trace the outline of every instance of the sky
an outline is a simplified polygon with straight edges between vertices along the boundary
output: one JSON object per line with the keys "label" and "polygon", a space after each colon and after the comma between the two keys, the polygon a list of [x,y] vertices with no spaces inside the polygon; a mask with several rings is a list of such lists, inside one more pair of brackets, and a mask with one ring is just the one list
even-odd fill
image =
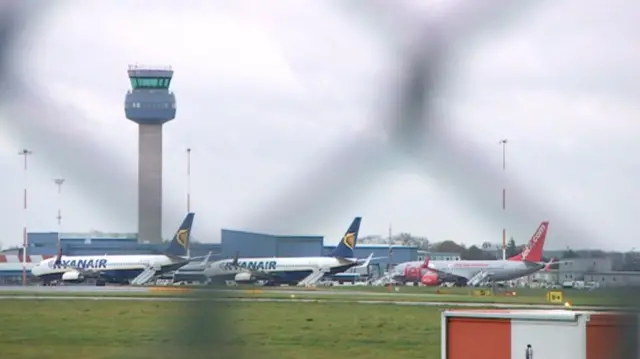
{"label": "sky", "polygon": [[[636,188],[640,175],[640,121],[640,66],[639,32],[640,2],[619,0],[605,4],[591,0],[550,1],[485,17],[478,27],[448,38],[429,112],[440,127],[423,138],[437,138],[412,154],[394,149],[379,119],[397,120],[390,108],[397,104],[403,56],[424,45],[428,53],[430,43],[411,42],[430,29],[423,25],[471,24],[454,10],[470,2],[411,1],[383,2],[347,6],[338,1],[307,1],[191,0],[188,6],[169,0],[113,2],[87,0],[61,2],[31,17],[21,32],[12,55],[12,88],[0,107],[0,170],[4,175],[0,206],[3,247],[20,244],[23,225],[31,231],[102,232],[136,232],[137,126],[124,118],[124,96],[129,87],[126,70],[129,64],[171,65],[175,71],[172,88],[177,98],[178,117],[164,126],[164,189],[163,236],[171,237],[186,210],[187,172],[186,148],[191,148],[191,205],[196,214],[193,236],[203,242],[219,242],[221,228],[288,234],[324,235],[327,243],[336,243],[354,216],[363,216],[362,235],[406,232],[435,241],[448,240],[470,244],[501,241],[502,227],[520,243],[527,241],[542,220],[551,221],[547,248],[596,248],[626,250],[636,247],[640,196]],[[33,151],[26,173],[18,151],[23,148]],[[502,148],[498,141],[507,137],[506,170],[502,171]],[[22,191],[28,185],[28,212],[22,210]],[[357,161],[360,152],[374,164],[368,168]],[[506,212],[502,211],[502,190],[507,187]],[[66,179],[59,194],[53,178]],[[62,226],[56,222],[57,208],[62,208]]]}

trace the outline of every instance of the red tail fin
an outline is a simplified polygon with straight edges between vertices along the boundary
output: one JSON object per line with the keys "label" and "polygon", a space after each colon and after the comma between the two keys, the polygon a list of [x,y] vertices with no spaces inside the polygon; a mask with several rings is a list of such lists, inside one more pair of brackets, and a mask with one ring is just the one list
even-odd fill
{"label": "red tail fin", "polygon": [[424,261],[422,265],[421,264],[421,269],[428,269],[429,267],[430,258],[429,256],[425,256],[424,259]]}
{"label": "red tail fin", "polygon": [[540,225],[532,237],[529,242],[521,253],[508,259],[512,261],[523,261],[538,262],[542,261],[542,257],[543,249],[548,229],[549,222],[544,220]]}

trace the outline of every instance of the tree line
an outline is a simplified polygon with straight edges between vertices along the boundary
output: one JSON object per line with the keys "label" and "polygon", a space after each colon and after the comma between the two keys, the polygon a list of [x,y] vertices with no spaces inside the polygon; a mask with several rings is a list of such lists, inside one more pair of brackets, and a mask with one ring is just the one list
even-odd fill
{"label": "tree line", "polygon": [[[392,244],[397,245],[414,246],[429,252],[434,252],[455,253],[460,255],[461,259],[468,260],[490,260],[502,258],[502,250],[489,242],[483,242],[480,246],[476,245],[467,246],[463,243],[459,243],[449,240],[434,242],[425,237],[419,237],[404,232],[392,236],[391,239]],[[559,256],[558,260],[567,259],[590,258],[600,258],[613,257],[614,262],[621,263],[620,270],[640,270],[640,254],[633,251],[624,253],[616,252],[607,252],[600,250],[574,250],[570,248],[566,248]],[[508,258],[516,255],[524,250],[525,244],[518,244],[513,237],[507,242],[506,253],[506,257]],[[381,236],[367,236],[359,238],[359,242],[364,244],[369,243],[374,244],[389,244],[389,238]],[[548,262],[551,258],[543,257],[543,261]]]}

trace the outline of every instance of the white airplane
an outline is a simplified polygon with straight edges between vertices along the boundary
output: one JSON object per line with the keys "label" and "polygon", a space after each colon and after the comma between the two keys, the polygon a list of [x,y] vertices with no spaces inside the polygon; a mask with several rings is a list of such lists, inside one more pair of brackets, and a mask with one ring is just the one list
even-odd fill
{"label": "white airplane", "polygon": [[286,284],[309,285],[315,284],[326,274],[340,273],[350,268],[357,267],[367,267],[373,258],[373,253],[365,260],[354,258],[354,249],[356,245],[361,221],[361,217],[356,217],[334,251],[327,257],[290,257],[254,258],[241,258],[227,259],[214,262],[204,269],[195,269],[191,274],[181,270],[176,271],[174,280],[179,280],[189,276],[206,276],[210,282],[234,281],[238,283],[254,283],[262,280],[268,285]]}
{"label": "white airplane", "polygon": [[542,255],[548,229],[549,221],[542,222],[522,252],[506,260],[468,260],[446,261],[434,261],[426,258],[424,262],[418,261],[400,263],[394,270],[393,278],[398,281],[420,283],[429,286],[435,286],[445,282],[454,282],[465,285],[476,286],[488,282],[492,282],[512,280],[532,274],[549,267],[552,263],[553,259],[548,263],[542,263]]}
{"label": "white airplane", "polygon": [[[64,256],[60,253],[57,257],[44,260],[31,269],[31,273],[42,280],[45,285],[55,281],[78,283],[83,282],[87,278],[96,278],[96,285],[100,286],[106,283],[137,284],[144,284],[157,275],[180,268],[193,259],[188,257],[188,252],[191,230],[195,213],[188,213],[169,245],[164,254],[134,255],[73,256]],[[210,254],[204,259],[208,261]]]}

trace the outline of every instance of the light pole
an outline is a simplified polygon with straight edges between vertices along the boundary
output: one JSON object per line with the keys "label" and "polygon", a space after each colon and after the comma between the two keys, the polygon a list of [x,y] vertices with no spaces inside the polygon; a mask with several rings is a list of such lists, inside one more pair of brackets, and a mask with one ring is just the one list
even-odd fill
{"label": "light pole", "polygon": [[505,138],[500,141],[502,148],[502,161],[503,177],[502,200],[502,206],[504,218],[503,219],[505,222],[503,226],[502,235],[502,259],[506,261],[506,147],[508,140]]}
{"label": "light pole", "polygon": [[26,266],[28,251],[27,253],[28,243],[27,227],[28,213],[28,176],[27,178],[28,170],[28,159],[31,154],[32,156],[32,152],[26,148],[22,150],[17,154],[24,157],[24,181],[23,202],[24,220],[23,233],[23,242],[22,265],[22,282],[23,286],[27,286],[27,270]]}
{"label": "light pole", "polygon": [[390,280],[389,281],[388,285],[389,291],[393,291],[393,273],[392,269],[393,263],[392,257],[393,253],[392,230],[392,226],[390,222],[388,230],[388,240],[389,244],[388,253],[388,261],[387,276],[388,274]]}
{"label": "light pole", "polygon": [[186,196],[187,213],[190,213],[190,209],[191,183],[191,148],[187,148],[186,150],[187,156],[187,192]]}
{"label": "light pole", "polygon": [[65,181],[65,179],[61,178],[57,178],[53,180],[56,185],[58,190],[58,211],[56,219],[57,219],[58,229],[57,247],[58,253],[56,254],[60,255],[61,253],[61,235],[62,229],[61,224],[62,216],[61,212],[62,200],[62,186]]}

